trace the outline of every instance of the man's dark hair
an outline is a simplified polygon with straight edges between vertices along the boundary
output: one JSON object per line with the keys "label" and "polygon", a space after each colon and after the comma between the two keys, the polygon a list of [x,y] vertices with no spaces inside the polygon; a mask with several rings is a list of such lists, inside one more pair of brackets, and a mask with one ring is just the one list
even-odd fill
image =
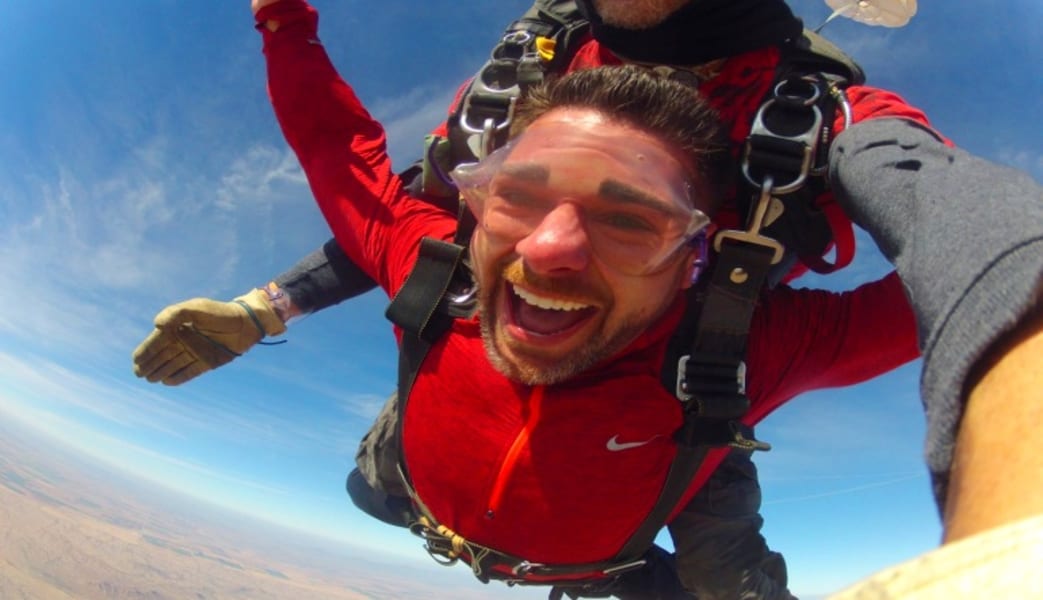
{"label": "man's dark hair", "polygon": [[699,208],[705,211],[717,209],[731,172],[727,137],[716,113],[694,88],[642,67],[631,65],[620,65],[575,71],[560,77],[550,78],[544,83],[531,89],[518,106],[510,134],[518,135],[540,116],[554,109],[568,107],[590,108],[620,122],[651,134],[673,147],[688,159],[685,167],[694,170],[690,175],[700,197]]}

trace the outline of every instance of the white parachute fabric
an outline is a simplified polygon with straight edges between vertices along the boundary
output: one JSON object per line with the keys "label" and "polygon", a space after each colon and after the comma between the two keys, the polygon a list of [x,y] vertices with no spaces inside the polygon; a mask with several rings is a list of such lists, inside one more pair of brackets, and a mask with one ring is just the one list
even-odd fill
{"label": "white parachute fabric", "polygon": [[826,4],[834,11],[823,25],[838,16],[843,16],[868,25],[890,27],[901,27],[907,24],[917,11],[917,0],[825,0]]}

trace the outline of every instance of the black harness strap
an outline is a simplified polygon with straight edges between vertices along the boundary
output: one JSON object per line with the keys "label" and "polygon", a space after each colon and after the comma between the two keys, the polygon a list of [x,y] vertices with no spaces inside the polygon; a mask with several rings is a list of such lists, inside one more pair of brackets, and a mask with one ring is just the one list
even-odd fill
{"label": "black harness strap", "polygon": [[815,34],[807,33],[787,57],[799,51],[805,60],[796,66],[787,64],[770,99],[763,103],[750,130],[742,169],[756,203],[749,203],[746,231],[720,231],[714,242],[718,252],[708,284],[690,290],[686,315],[668,350],[663,376],[664,386],[676,385],[675,393],[684,406],[684,424],[677,433],[678,451],[655,507],[617,556],[626,557],[646,551],[677,506],[710,448],[727,446],[748,450],[769,450],[770,445],[745,437],[738,421],[750,408],[745,389],[745,360],[749,330],[757,300],[776,264],[780,263],[786,247],[764,230],[765,219],[776,200],[772,192],[790,194],[792,199],[783,210],[791,221],[803,218],[798,237],[785,237],[799,254],[819,256],[831,239],[828,223],[814,212],[814,198],[825,188],[805,185],[819,163],[819,140],[829,140],[829,129],[823,131],[822,114],[833,114],[835,107],[821,92],[831,83],[794,74],[842,71],[838,76],[861,82],[862,71],[840,51]]}
{"label": "black harness strap", "polygon": [[690,487],[692,481],[706,457],[710,444],[691,445],[679,443],[659,496],[653,508],[617,554],[615,560],[625,560],[625,557],[640,558],[651,548],[658,533],[668,521],[672,511],[676,508],[686,490]]}
{"label": "black harness strap", "polygon": [[[407,336],[415,336],[428,344],[432,343],[448,330],[454,317],[448,310],[437,310],[446,303],[460,300],[449,295],[453,282],[461,280],[460,267],[464,262],[465,246],[428,238],[422,238],[417,262],[407,279],[387,308],[385,316],[404,330],[403,339]],[[399,391],[409,391],[407,387]]]}
{"label": "black harness strap", "polygon": [[397,430],[399,466],[406,489],[412,489],[405,471],[401,445],[403,419],[407,400],[416,376],[431,344],[450,328],[454,317],[446,306],[447,295],[454,282],[459,280],[459,273],[463,264],[464,247],[430,238],[422,238],[417,262],[407,279],[387,308],[384,316],[403,329],[399,353],[397,399]]}

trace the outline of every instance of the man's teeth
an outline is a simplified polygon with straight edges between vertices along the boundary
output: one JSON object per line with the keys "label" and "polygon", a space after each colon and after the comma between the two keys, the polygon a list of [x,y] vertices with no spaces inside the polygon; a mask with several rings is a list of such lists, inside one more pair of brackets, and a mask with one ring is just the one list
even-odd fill
{"label": "man's teeth", "polygon": [[573,301],[547,297],[539,295],[530,291],[524,290],[517,286],[512,286],[515,294],[519,296],[524,301],[529,304],[542,309],[568,311],[581,310],[589,307],[590,305]]}

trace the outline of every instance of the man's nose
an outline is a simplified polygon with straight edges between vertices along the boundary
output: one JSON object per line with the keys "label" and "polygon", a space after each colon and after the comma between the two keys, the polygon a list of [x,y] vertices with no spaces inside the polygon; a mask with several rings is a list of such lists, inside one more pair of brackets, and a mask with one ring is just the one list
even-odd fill
{"label": "man's nose", "polygon": [[591,250],[590,241],[583,224],[581,208],[570,202],[562,202],[543,218],[539,225],[527,236],[517,243],[516,250],[528,267],[539,273],[550,274],[563,271],[579,271],[585,269],[590,262]]}

